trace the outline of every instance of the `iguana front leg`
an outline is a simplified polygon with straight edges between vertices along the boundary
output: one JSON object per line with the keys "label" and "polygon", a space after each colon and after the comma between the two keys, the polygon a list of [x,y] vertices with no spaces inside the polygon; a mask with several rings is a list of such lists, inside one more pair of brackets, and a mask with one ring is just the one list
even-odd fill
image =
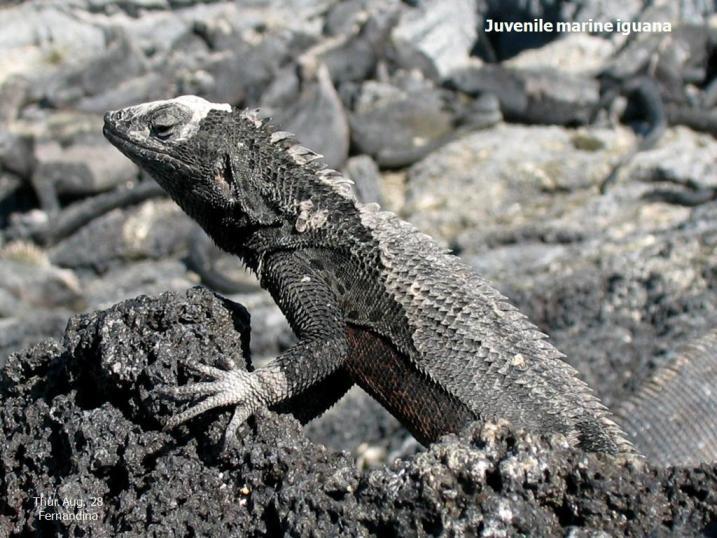
{"label": "iguana front leg", "polygon": [[273,255],[265,261],[263,275],[270,275],[262,280],[262,285],[268,288],[286,316],[299,341],[264,367],[251,372],[236,368],[224,370],[206,365],[187,365],[212,380],[166,389],[164,393],[179,399],[201,397],[205,398],[184,411],[173,416],[165,423],[165,428],[172,428],[211,409],[234,405],[235,411],[225,434],[225,442],[232,442],[239,426],[259,409],[273,406],[301,394],[330,375],[343,365],[347,357],[348,349],[344,319],[333,292],[312,268],[296,253],[282,252]]}

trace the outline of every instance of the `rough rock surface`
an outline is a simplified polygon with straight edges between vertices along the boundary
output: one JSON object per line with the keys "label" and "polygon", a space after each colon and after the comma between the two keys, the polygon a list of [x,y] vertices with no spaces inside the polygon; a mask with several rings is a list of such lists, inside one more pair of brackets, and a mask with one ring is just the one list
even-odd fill
{"label": "rough rock surface", "polygon": [[[561,436],[545,439],[511,431],[506,424],[473,425],[460,436],[448,436],[424,452],[369,471],[359,470],[348,456],[307,440],[293,417],[263,411],[243,427],[238,445],[221,454],[218,448],[230,412],[210,413],[171,433],[162,432],[157,417],[165,417],[176,405],[156,398],[151,390],[161,384],[187,381],[182,362],[232,357],[242,367],[241,349],[248,349],[248,317],[242,306],[220,299],[205,289],[196,288],[183,293],[133,299],[104,311],[72,318],[62,344],[49,340],[11,357],[0,371],[0,423],[6,443],[0,455],[0,528],[3,533],[134,536],[141,535],[382,535],[478,533],[491,536],[529,534],[539,529],[545,535],[594,532],[635,535],[710,534],[717,530],[717,465],[693,469],[653,468],[648,464],[583,453],[569,447]],[[83,508],[44,506],[42,512],[65,520],[42,519],[34,497],[86,504]],[[90,516],[83,520],[66,518],[74,512]]]}
{"label": "rough rock surface", "polygon": [[54,210],[59,208],[56,196],[62,194],[77,196],[102,192],[127,182],[137,176],[137,167],[120,156],[105,144],[77,145],[62,147],[54,142],[38,146],[37,153],[38,162],[34,174],[33,181],[40,197],[43,208]]}
{"label": "rough rock surface", "polygon": [[492,64],[488,64],[481,66],[472,65],[456,71],[450,80],[450,85],[463,92],[473,95],[493,94],[498,98],[503,115],[510,120],[522,123],[573,125],[587,123],[598,104],[600,87],[597,80],[574,72],[570,69],[560,70],[547,65],[536,68],[521,68]]}
{"label": "rough rock surface", "polygon": [[169,256],[174,253],[186,251],[188,239],[194,224],[175,204],[167,200],[148,201],[127,211],[115,210],[94,220],[89,224],[51,249],[50,257],[55,264],[65,267],[75,268],[92,267],[100,273],[127,260],[159,259]]}
{"label": "rough rock surface", "polygon": [[431,82],[415,72],[406,76],[402,76],[392,84],[369,81],[363,85],[356,102],[355,111],[350,118],[353,144],[362,152],[373,156],[379,164],[394,167],[407,165],[417,161],[431,148],[433,144],[448,134],[452,126],[452,115],[444,106],[440,94],[436,93]]}
{"label": "rough rock surface", "polygon": [[474,0],[428,0],[417,3],[417,7],[405,11],[391,35],[397,62],[403,67],[410,69],[415,68],[419,69],[428,77],[439,80],[446,78],[452,71],[469,63],[469,53],[476,39],[477,23],[477,10]]}
{"label": "rough rock surface", "polygon": [[[553,126],[528,126],[501,124],[492,129],[475,132],[445,146],[409,169],[404,214],[419,228],[436,237],[452,242],[461,231],[508,223],[512,225],[530,221],[538,216],[543,219],[555,212],[564,212],[570,209],[569,200],[577,196],[589,197],[592,190],[609,171],[611,163],[630,147],[632,139],[629,132],[594,129],[572,132]],[[571,159],[563,158],[566,151],[570,152]]]}
{"label": "rough rock surface", "polygon": [[288,106],[286,110],[275,119],[277,126],[290,132],[299,133],[302,145],[309,147],[323,156],[327,166],[340,169],[347,157],[349,146],[349,132],[348,121],[340,100],[329,77],[328,69],[323,65],[317,68],[314,81],[304,81],[305,86],[295,102]]}

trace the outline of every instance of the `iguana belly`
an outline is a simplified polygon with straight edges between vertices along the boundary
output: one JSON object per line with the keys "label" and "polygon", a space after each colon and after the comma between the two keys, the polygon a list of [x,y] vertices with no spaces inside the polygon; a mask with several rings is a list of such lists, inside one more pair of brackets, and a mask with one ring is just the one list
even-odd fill
{"label": "iguana belly", "polygon": [[399,353],[386,339],[362,327],[349,325],[347,329],[347,337],[349,344],[349,358],[345,367],[356,383],[384,406],[423,444],[431,443],[444,434],[458,431],[476,417],[474,413],[444,390],[413,367],[408,358]]}

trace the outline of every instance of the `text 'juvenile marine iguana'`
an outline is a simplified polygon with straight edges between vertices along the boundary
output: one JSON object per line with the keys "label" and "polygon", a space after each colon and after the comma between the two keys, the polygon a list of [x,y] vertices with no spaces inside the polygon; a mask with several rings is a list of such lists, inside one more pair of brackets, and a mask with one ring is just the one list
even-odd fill
{"label": "text 'juvenile marine iguana'", "polygon": [[274,130],[254,113],[212,103],[190,95],[170,100],[150,102],[106,114],[104,135],[134,162],[150,173],[180,206],[201,225],[221,248],[240,257],[252,269],[283,311],[299,341],[266,366],[253,372],[204,366],[194,367],[213,381],[174,388],[175,396],[204,399],[168,420],[169,428],[215,407],[236,406],[225,439],[232,440],[239,425],[259,408],[276,405],[320,386],[331,390],[316,390],[316,413],[325,410],[356,382],[395,415],[424,444],[448,432],[456,432],[472,420],[506,418],[515,425],[536,432],[559,432],[584,449],[612,453],[630,453],[634,450],[609,413],[541,332],[494,288],[413,226],[374,205],[363,205],[354,200],[349,181],[323,164],[319,155],[297,144],[289,133]]}

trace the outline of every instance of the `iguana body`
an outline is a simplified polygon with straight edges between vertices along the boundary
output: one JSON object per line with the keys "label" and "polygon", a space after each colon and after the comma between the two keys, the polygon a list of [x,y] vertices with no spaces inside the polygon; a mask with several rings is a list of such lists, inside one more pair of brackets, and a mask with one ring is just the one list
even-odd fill
{"label": "iguana body", "polygon": [[471,420],[506,418],[515,425],[537,432],[560,432],[585,449],[614,453],[634,450],[607,411],[546,338],[494,288],[425,235],[391,213],[355,202],[346,179],[324,167],[317,155],[295,143],[287,133],[275,132],[254,114],[212,104],[193,96],[130,107],[105,116],[105,136],[131,159],[151,173],[188,214],[197,220],[220,247],[239,256],[258,276],[286,316],[299,341],[266,366],[251,373],[238,369],[222,370],[206,366],[196,369],[215,380],[174,389],[176,396],[205,396],[202,401],[169,421],[171,427],[216,406],[237,406],[226,436],[232,438],[238,425],[258,409],[299,397],[312,401],[312,412],[321,412],[356,382],[397,416],[420,441],[428,443],[445,433],[458,431]]}
{"label": "iguana body", "polygon": [[656,371],[634,396],[623,403],[617,411],[621,423],[642,454],[654,463],[665,465],[697,466],[701,463],[717,461],[717,391],[714,384],[717,379],[717,330],[712,330],[685,346],[676,353],[673,359]]}

